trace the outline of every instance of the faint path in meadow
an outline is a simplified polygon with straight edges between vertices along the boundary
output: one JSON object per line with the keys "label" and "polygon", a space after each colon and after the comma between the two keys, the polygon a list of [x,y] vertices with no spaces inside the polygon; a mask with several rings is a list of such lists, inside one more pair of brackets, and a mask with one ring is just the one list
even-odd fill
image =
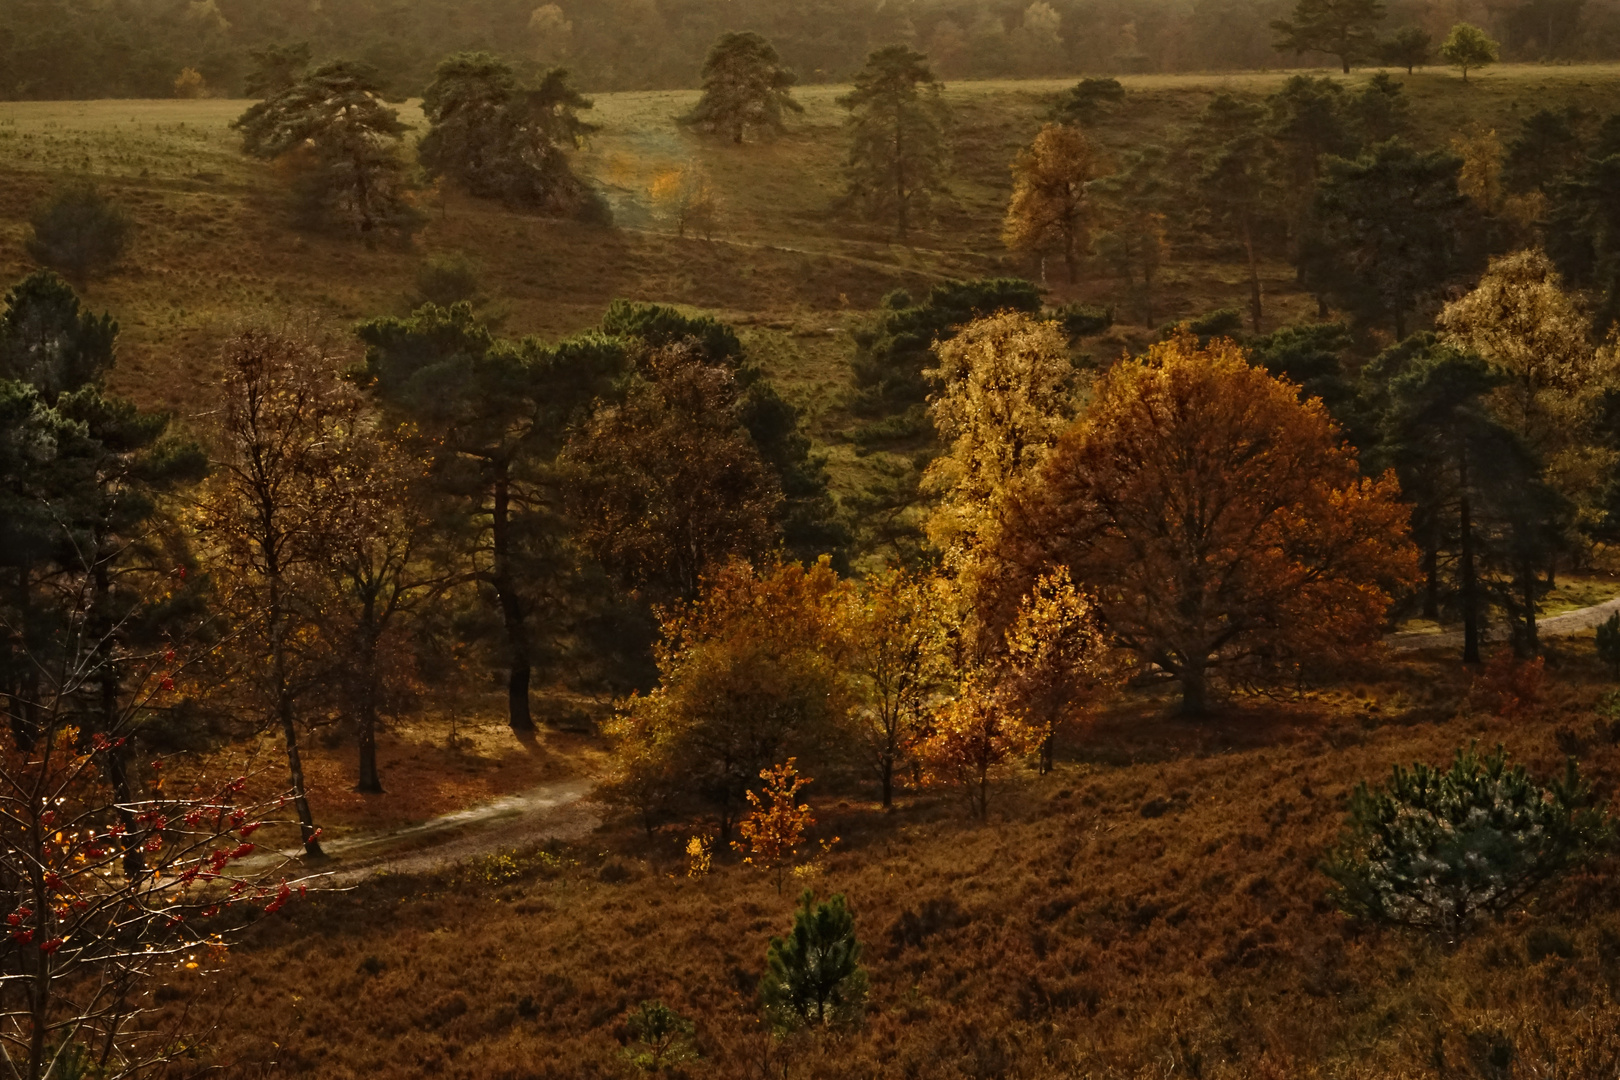
{"label": "faint path in meadow", "polygon": [[[587,800],[596,782],[585,776],[554,782],[436,817],[415,826],[375,833],[361,833],[322,843],[328,860],[303,864],[307,873],[330,875],[325,883],[335,886],[351,885],[379,873],[419,874],[435,872],[467,859],[497,851],[534,846],[549,840],[571,840],[587,835],[601,822],[597,807]],[[299,849],[282,852],[286,857],[298,857]]]}
{"label": "faint path in meadow", "polygon": [[[1620,610],[1620,595],[1602,603],[1539,619],[1537,623],[1538,634],[1543,637],[1554,636],[1570,636],[1596,627]],[[1462,648],[1464,632],[1455,630],[1436,633],[1411,633],[1391,635],[1384,640],[1389,648],[1397,652],[1408,652],[1438,648]],[[1481,639],[1487,642],[1508,640],[1509,628],[1500,624],[1487,628]]]}

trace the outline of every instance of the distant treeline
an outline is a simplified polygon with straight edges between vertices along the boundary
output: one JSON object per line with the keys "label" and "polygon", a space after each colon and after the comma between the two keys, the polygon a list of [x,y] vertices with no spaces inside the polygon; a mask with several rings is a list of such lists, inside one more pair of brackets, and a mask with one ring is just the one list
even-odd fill
{"label": "distant treeline", "polygon": [[[364,59],[401,96],[420,92],[438,60],[455,50],[484,48],[521,66],[567,65],[587,91],[694,87],[704,53],[721,32],[748,28],[767,35],[804,82],[841,82],[879,46],[903,40],[928,54],[941,77],[958,78],[1296,67],[1302,59],[1275,51],[1271,22],[1289,15],[1290,0],[572,0],[129,0],[0,0],[0,97],[11,99],[241,95],[254,48],[307,40],[318,58],[342,56]],[[1620,0],[1536,0],[1506,5],[1479,0],[1393,0],[1383,23],[1384,32],[1415,24],[1439,38],[1460,17],[1485,27],[1504,44],[1504,60],[1593,60],[1620,57]]]}

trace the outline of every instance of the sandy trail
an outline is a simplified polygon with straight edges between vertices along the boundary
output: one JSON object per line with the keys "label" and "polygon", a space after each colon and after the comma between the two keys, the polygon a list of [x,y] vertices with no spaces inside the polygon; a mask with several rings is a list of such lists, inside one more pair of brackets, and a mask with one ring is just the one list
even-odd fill
{"label": "sandy trail", "polygon": [[[587,799],[596,782],[590,778],[579,777],[543,784],[531,789],[445,814],[406,828],[377,833],[362,833],[322,843],[328,859],[302,862],[305,872],[323,876],[326,887],[351,885],[379,873],[429,873],[479,855],[499,850],[536,845],[548,840],[571,840],[589,834],[600,822],[598,808]],[[302,849],[291,849],[278,853],[285,858],[299,858]]]}
{"label": "sandy trail", "polygon": [[[1570,636],[1585,630],[1591,630],[1620,610],[1620,595],[1605,602],[1537,620],[1539,636]],[[1393,651],[1404,652],[1435,648],[1461,648],[1463,644],[1463,632],[1457,630],[1438,633],[1412,633],[1391,635],[1384,640]],[[1502,641],[1509,637],[1507,626],[1497,625],[1488,628],[1481,639],[1486,642]]]}

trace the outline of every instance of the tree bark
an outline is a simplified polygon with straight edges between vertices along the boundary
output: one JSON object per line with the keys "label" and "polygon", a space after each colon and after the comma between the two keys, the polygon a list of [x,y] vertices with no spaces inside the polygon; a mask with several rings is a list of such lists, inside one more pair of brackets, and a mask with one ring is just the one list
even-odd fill
{"label": "tree bark", "polygon": [[1181,712],[1185,715],[1194,716],[1205,715],[1208,711],[1208,679],[1206,667],[1201,664],[1187,664],[1181,669],[1180,678],[1182,686]]}
{"label": "tree bark", "polygon": [[1435,530],[1431,528],[1426,536],[1423,557],[1423,570],[1425,577],[1424,604],[1422,612],[1425,619],[1438,620],[1439,610],[1438,545]]}
{"label": "tree bark", "polygon": [[1261,331],[1262,311],[1262,293],[1251,223],[1245,218],[1243,229],[1243,237],[1248,263],[1250,278],[1250,312],[1252,329],[1257,334]]}
{"label": "tree bark", "polygon": [[508,680],[509,724],[514,733],[525,735],[535,732],[529,697],[532,664],[525,616],[521,599],[517,594],[512,564],[510,508],[510,482],[505,462],[500,462],[495,480],[491,529],[494,560],[492,582],[501,609],[508,647],[509,676]]}
{"label": "tree bark", "polygon": [[1459,469],[1461,493],[1460,506],[1460,588],[1464,630],[1463,662],[1473,664],[1480,663],[1478,602],[1471,515],[1471,502],[1468,490],[1468,472],[1466,455]]}
{"label": "tree bark", "polygon": [[286,629],[280,593],[279,575],[272,564],[269,575],[270,599],[268,617],[270,621],[272,657],[272,674],[276,698],[276,713],[283,733],[294,805],[299,818],[301,839],[307,856],[320,857],[324,855],[317,838],[318,832],[308,799],[297,736],[295,699],[287,666]]}
{"label": "tree bark", "polygon": [[[361,706],[359,711],[357,736],[359,757],[357,791],[368,794],[384,794],[378,769],[376,753],[376,734],[378,723],[378,700],[380,693],[377,656],[378,644],[375,630],[368,630],[364,636],[363,682]],[[368,599],[368,610],[372,605]]]}
{"label": "tree bark", "polygon": [[882,797],[882,806],[884,810],[892,809],[893,801],[893,786],[895,762],[893,754],[885,754],[881,763],[880,774]]}

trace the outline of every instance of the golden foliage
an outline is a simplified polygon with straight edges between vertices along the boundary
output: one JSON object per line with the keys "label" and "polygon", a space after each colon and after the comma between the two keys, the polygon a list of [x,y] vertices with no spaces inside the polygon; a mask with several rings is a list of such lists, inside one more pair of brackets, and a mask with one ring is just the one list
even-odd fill
{"label": "golden foliage", "polygon": [[926,524],[928,536],[945,554],[947,566],[971,592],[976,574],[983,570],[983,552],[995,543],[1006,504],[1049,455],[1074,413],[1074,371],[1063,336],[1055,325],[1013,312],[976,320],[939,349],[940,365],[929,373],[939,385],[929,407],[936,428],[950,449],[930,464],[922,482],[942,498]]}
{"label": "golden foliage", "polygon": [[1492,406],[1499,419],[1535,449],[1544,463],[1547,482],[1575,505],[1581,520],[1592,523],[1603,513],[1600,502],[1617,455],[1596,434],[1600,400],[1619,374],[1614,344],[1594,349],[1588,338],[1588,319],[1575,299],[1563,290],[1561,280],[1548,257],[1540,250],[1526,250],[1495,258],[1473,292],[1447,305],[1436,321],[1447,343],[1477,353],[1508,380],[1493,395]]}
{"label": "golden foliage", "polygon": [[993,678],[981,671],[969,675],[958,694],[935,713],[933,729],[922,749],[928,780],[958,788],[974,812],[983,821],[987,816],[991,783],[1015,761],[1037,747],[1041,735],[1025,722]]}
{"label": "golden foliage", "polygon": [[1096,691],[1109,682],[1112,668],[1110,646],[1094,601],[1074,586],[1066,567],[1058,567],[1038,579],[1022,601],[1015,621],[1006,634],[1009,698],[1041,740],[1041,772],[1052,771],[1056,736],[1063,725],[1078,716],[1096,695]]}
{"label": "golden foliage", "polygon": [[195,68],[185,67],[174,82],[174,96],[178,98],[195,99],[211,96],[210,90],[203,76]]}
{"label": "golden foliage", "polygon": [[1470,125],[1462,134],[1452,139],[1452,147],[1464,160],[1458,179],[1458,187],[1483,213],[1494,214],[1501,205],[1502,197],[1500,178],[1502,167],[1502,143],[1494,129],[1484,129],[1477,125]]}
{"label": "golden foliage", "polygon": [[1004,222],[1003,240],[1011,250],[1039,255],[1055,251],[1063,256],[1071,284],[1078,279],[1080,257],[1089,250],[1093,207],[1086,188],[1097,172],[1097,155],[1084,135],[1076,127],[1050,122],[1042,128],[1029,148],[1019,153],[1013,163],[1014,189]]}
{"label": "golden foliage", "polygon": [[711,238],[716,224],[718,208],[716,191],[707,174],[694,163],[657,174],[649,188],[649,195],[657,215],[676,228],[678,236],[685,237],[688,228],[707,239]]}
{"label": "golden foliage", "polygon": [[809,805],[796,802],[799,791],[811,782],[810,778],[801,776],[796,770],[796,758],[790,756],[785,763],[763,769],[758,775],[765,783],[764,792],[769,805],[752,789],[745,793],[752,810],[739,824],[740,841],[732,843],[735,849],[746,852],[744,863],[776,874],[777,891],[780,896],[784,870],[795,862],[806,829],[816,824]]}

